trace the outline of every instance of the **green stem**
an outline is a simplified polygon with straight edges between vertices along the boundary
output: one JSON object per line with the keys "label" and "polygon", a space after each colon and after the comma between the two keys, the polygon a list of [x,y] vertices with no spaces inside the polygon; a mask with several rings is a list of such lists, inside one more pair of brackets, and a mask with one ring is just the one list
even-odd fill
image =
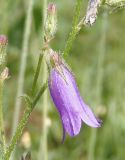
{"label": "green stem", "polygon": [[4,160],[9,160],[11,154],[14,149],[14,148],[21,136],[24,129],[31,114],[38,101],[43,94],[47,87],[47,83],[43,83],[45,84],[43,85],[38,93],[34,99],[32,104],[30,106],[28,105],[24,112],[24,114],[19,124],[18,125],[18,126],[14,135],[9,146],[6,151],[4,155]]}
{"label": "green stem", "polygon": [[39,57],[39,61],[38,62],[36,71],[34,77],[32,88],[31,95],[34,96],[35,91],[37,82],[39,75],[42,62],[43,56],[43,54],[40,54]]}
{"label": "green stem", "polygon": [[64,54],[62,55],[67,56],[68,55],[73,45],[73,43],[79,30],[80,30],[79,25],[79,21],[80,13],[82,6],[82,0],[77,0],[75,10],[75,14],[73,20],[73,24],[71,33],[69,34],[69,38],[68,39],[64,50]]}
{"label": "green stem", "polygon": [[41,96],[45,91],[47,89],[48,83],[49,82],[45,82],[43,86],[42,86],[40,90],[34,99],[33,103],[33,107],[36,105]]}
{"label": "green stem", "polygon": [[[48,105],[47,96],[47,92],[46,90],[43,96],[43,115],[42,119],[43,123],[42,130],[42,134],[40,144],[39,150],[38,159],[41,160],[41,155],[43,160],[48,160],[48,156],[47,141],[47,128],[46,123],[48,108],[47,110]],[[43,8],[42,15],[43,19],[42,28],[42,47],[44,47],[44,26],[46,21],[47,15],[47,0],[43,0]],[[44,77],[43,81],[44,83],[47,78],[47,66],[45,61],[44,59],[43,66],[43,77]],[[46,50],[44,53],[45,56],[46,52]]]}
{"label": "green stem", "polygon": [[19,119],[20,110],[21,106],[21,99],[19,98],[23,93],[24,80],[26,67],[26,64],[28,52],[28,47],[29,41],[31,30],[32,14],[34,0],[29,0],[27,13],[26,17],[25,28],[23,40],[23,44],[21,58],[20,69],[19,73],[18,86],[16,98],[15,105],[14,116],[13,120],[12,135],[15,132]]}
{"label": "green stem", "polygon": [[[47,118],[48,106],[47,94],[48,96],[47,91],[48,90],[46,90],[43,95],[43,112],[42,123],[43,121],[42,128],[42,134],[40,144],[39,150],[38,159],[41,160],[41,155],[43,159],[44,160],[48,160],[48,156],[47,141],[47,127],[46,122]],[[47,78],[47,66],[45,61],[44,60],[43,66],[44,74],[43,72],[44,77],[43,81],[45,81]]]}
{"label": "green stem", "polygon": [[6,147],[5,140],[4,128],[3,121],[3,87],[4,83],[3,85],[4,82],[1,78],[0,81],[0,140],[1,148],[3,155],[5,152],[5,145]]}
{"label": "green stem", "polygon": [[[107,13],[104,13],[103,16],[102,21],[101,36],[99,51],[98,61],[97,76],[96,92],[96,105],[100,105],[102,100],[102,88],[104,69],[103,64],[104,66],[105,55],[106,43],[106,39],[107,23]],[[93,129],[92,130],[90,140],[90,144],[88,154],[88,160],[93,160],[95,159],[94,154],[95,156],[96,140],[97,134],[97,130]]]}

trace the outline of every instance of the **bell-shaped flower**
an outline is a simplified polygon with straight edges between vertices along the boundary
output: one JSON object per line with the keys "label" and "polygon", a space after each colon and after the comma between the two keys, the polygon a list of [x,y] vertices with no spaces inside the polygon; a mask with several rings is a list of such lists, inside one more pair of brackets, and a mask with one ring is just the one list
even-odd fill
{"label": "bell-shaped flower", "polygon": [[101,120],[97,119],[94,114],[90,108],[83,100],[79,92],[74,76],[70,70],[61,60],[58,53],[53,53],[51,56],[51,60],[53,60],[54,64],[51,70],[50,69],[49,82],[49,88],[51,96],[56,107],[60,115],[61,121],[62,119],[63,131],[63,139],[65,138],[65,134],[66,132],[72,137],[77,135],[78,134],[79,134],[82,123],[82,121],[91,127],[100,127],[101,125]]}

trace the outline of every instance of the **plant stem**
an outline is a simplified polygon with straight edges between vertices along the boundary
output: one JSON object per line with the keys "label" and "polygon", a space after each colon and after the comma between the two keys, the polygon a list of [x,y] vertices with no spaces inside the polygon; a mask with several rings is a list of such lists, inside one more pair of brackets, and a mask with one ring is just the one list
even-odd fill
{"label": "plant stem", "polygon": [[27,124],[27,122],[32,112],[38,101],[43,94],[47,87],[47,83],[43,83],[45,84],[43,85],[38,93],[34,99],[32,104],[27,106],[27,107],[24,112],[24,114],[21,120],[20,119],[20,123],[19,123],[15,133],[8,148],[7,149],[4,155],[4,160],[9,160],[11,154],[14,149],[14,148],[21,136],[26,124]]}
{"label": "plant stem", "polygon": [[82,0],[77,0],[75,10],[75,14],[73,19],[73,23],[72,30],[69,35],[66,45],[64,50],[64,54],[62,55],[67,56],[68,55],[73,45],[73,43],[79,30],[80,30],[79,25],[79,21],[80,13],[82,6]]}
{"label": "plant stem", "polygon": [[[42,120],[43,124],[42,129],[42,134],[40,144],[39,150],[38,159],[41,160],[41,155],[43,160],[48,160],[48,156],[47,141],[47,128],[46,123],[48,108],[47,110],[48,105],[47,96],[47,91],[45,91],[43,97],[43,115]],[[46,21],[47,15],[47,0],[43,0],[43,10],[42,15],[43,19],[42,28],[42,45],[44,48],[44,26]],[[45,61],[44,59],[43,66],[43,78],[44,76],[43,82],[45,82],[47,78],[47,66]],[[44,53],[45,56],[46,52],[46,50]]]}
{"label": "plant stem", "polygon": [[[47,91],[48,90],[46,90],[43,95],[43,112],[42,123],[43,121],[42,125],[43,123],[42,128],[42,134],[40,144],[39,150],[38,159],[41,160],[41,155],[43,159],[44,160],[48,160],[48,156],[47,143],[47,127],[46,122],[47,118],[48,106],[47,94],[48,96]],[[43,64],[44,74],[43,72],[44,77],[43,81],[45,81],[47,78],[47,66],[45,60]]]}
{"label": "plant stem", "polygon": [[13,135],[15,131],[19,120],[19,117],[21,105],[21,99],[19,98],[23,93],[24,80],[26,67],[27,57],[28,53],[28,49],[29,39],[31,31],[32,13],[34,0],[29,0],[28,8],[26,16],[26,20],[25,24],[24,35],[22,49],[21,60],[19,74],[18,85],[16,98],[15,105],[14,115],[13,122],[12,133]]}
{"label": "plant stem", "polygon": [[36,71],[34,77],[32,88],[31,95],[34,96],[36,86],[39,75],[42,62],[43,56],[43,54],[40,54],[39,57],[39,61],[38,62]]}
{"label": "plant stem", "polygon": [[[97,76],[96,92],[96,105],[100,105],[102,100],[102,87],[104,71],[104,66],[103,68],[105,57],[106,43],[106,39],[107,23],[107,13],[104,13],[103,16],[102,21],[101,36],[99,51],[98,61]],[[90,140],[90,144],[88,154],[88,160],[93,160],[95,159],[94,155],[95,153],[96,143],[97,131],[96,129],[92,129]]]}
{"label": "plant stem", "polygon": [[48,84],[48,82],[43,83],[45,84],[40,88],[40,90],[34,99],[32,107],[33,106],[34,107],[36,105],[42,94],[44,94],[45,90],[46,91]]}
{"label": "plant stem", "polygon": [[5,141],[4,127],[3,122],[3,90],[4,82],[1,78],[0,81],[0,139],[2,154],[6,153],[5,152],[5,146],[6,148],[5,144],[6,146]]}

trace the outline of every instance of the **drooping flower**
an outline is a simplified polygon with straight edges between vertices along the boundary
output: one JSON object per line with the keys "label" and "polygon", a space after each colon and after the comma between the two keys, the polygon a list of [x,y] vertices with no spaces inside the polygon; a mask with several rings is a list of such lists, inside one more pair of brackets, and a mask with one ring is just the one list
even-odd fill
{"label": "drooping flower", "polygon": [[65,138],[65,134],[66,132],[72,137],[77,135],[78,134],[79,134],[82,123],[82,121],[88,125],[92,127],[100,127],[101,125],[101,120],[97,119],[92,111],[89,107],[83,100],[79,92],[74,76],[70,70],[63,62],[57,53],[51,53],[51,60],[53,61],[53,65],[49,76],[49,88],[51,96],[56,107],[60,115],[62,121],[63,129],[63,138]]}

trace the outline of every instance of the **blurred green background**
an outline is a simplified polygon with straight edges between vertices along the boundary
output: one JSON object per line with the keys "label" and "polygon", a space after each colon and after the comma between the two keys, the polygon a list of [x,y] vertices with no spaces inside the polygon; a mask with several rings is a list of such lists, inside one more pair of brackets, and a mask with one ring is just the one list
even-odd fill
{"label": "blurred green background", "polygon": [[[49,160],[125,160],[125,78],[125,13],[124,8],[111,14],[104,15],[107,11],[105,7],[101,7],[96,23],[91,27],[84,27],[80,32],[76,39],[71,52],[66,60],[74,73],[81,93],[84,98],[85,102],[89,104],[93,109],[98,117],[100,117],[103,121],[102,127],[98,129],[92,129],[84,124],[79,135],[73,138],[67,136],[64,144],[61,144],[62,130],[61,121],[48,93],[48,116],[47,120],[48,128],[48,154]],[[11,77],[6,82],[4,93],[4,114],[6,134],[9,143],[11,133],[14,107],[16,94],[19,69],[22,46],[23,35],[28,1],[24,0],[0,0],[0,34],[4,34],[8,36],[9,41],[7,54],[8,60],[7,66],[9,67]],[[42,21],[41,17],[42,9],[42,0],[35,0],[33,11],[33,15],[30,39],[28,52],[27,65],[25,76],[24,91],[25,93],[29,93],[31,88],[33,77],[37,62],[40,48],[41,48],[40,37],[42,36],[41,29]],[[15,160],[20,159],[21,155],[29,150],[31,152],[33,160],[37,160],[41,138],[42,128],[42,108],[42,98],[33,112],[25,129],[22,137],[16,148]],[[74,11],[75,0],[59,1],[61,0],[52,0],[57,5],[58,11],[58,30],[55,38],[51,44],[52,48],[57,51],[63,51],[64,49],[67,38],[71,29],[71,25]],[[82,14],[81,16],[84,16],[88,1],[83,1]],[[20,116],[21,116],[25,107],[25,103],[22,103]],[[42,82],[42,72],[38,83]]]}

